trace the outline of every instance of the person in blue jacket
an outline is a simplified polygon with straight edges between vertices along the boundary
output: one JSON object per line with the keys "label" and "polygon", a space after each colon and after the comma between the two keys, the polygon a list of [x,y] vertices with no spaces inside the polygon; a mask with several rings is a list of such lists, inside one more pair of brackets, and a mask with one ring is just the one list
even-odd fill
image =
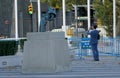
{"label": "person in blue jacket", "polygon": [[100,31],[101,30],[96,30],[97,26],[98,25],[94,25],[93,28],[92,32],[91,30],[87,30],[89,31],[87,32],[90,36],[90,44],[92,49],[94,61],[99,61],[99,54],[97,46],[98,44],[98,35]]}

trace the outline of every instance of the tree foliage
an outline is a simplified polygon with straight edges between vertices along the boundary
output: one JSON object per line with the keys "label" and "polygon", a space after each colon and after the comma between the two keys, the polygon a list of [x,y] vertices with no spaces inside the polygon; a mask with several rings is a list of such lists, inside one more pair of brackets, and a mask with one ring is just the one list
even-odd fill
{"label": "tree foliage", "polygon": [[[101,21],[103,26],[105,26],[105,30],[107,31],[108,35],[109,36],[113,36],[113,32],[112,34],[113,30],[113,0],[104,0],[104,2],[103,4],[103,0],[91,0],[92,2],[93,8],[94,8],[96,12],[95,15],[96,19],[102,20]],[[71,5],[76,5],[74,4],[79,5],[83,5],[87,4],[87,0],[65,0],[66,2],[66,9],[67,11],[73,9],[73,6]],[[58,9],[62,9],[62,0],[41,0],[41,2],[48,2],[49,5]],[[116,0],[117,12],[117,14],[119,17],[117,17],[118,25],[117,25],[119,29],[120,27],[120,22],[119,24],[120,19],[120,11],[119,13],[120,7],[120,1],[118,0]],[[120,34],[120,31],[119,32]]]}
{"label": "tree foliage", "polygon": [[101,20],[103,26],[105,26],[105,30],[106,30],[108,34],[106,35],[110,36],[113,36],[113,32],[112,34],[113,30],[113,5],[111,1],[109,0],[104,0],[104,2],[103,2],[100,0],[94,0],[93,5],[94,8],[96,12],[95,15],[96,18]]}
{"label": "tree foliage", "polygon": [[[71,10],[73,8],[72,5],[72,4],[75,5],[75,4],[78,5],[82,4],[86,4],[87,0],[65,0],[66,2],[66,8],[67,10]],[[48,2],[48,4],[52,7],[59,8],[57,9],[62,9],[62,0],[41,0],[41,2]]]}
{"label": "tree foliage", "polygon": [[71,5],[85,5],[87,2],[87,0],[66,0],[66,4],[67,10],[70,10],[74,7]]}

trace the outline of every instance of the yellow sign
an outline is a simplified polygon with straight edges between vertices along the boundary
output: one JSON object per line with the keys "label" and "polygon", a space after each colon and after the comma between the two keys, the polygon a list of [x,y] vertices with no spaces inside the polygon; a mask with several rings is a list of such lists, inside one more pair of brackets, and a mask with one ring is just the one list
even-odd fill
{"label": "yellow sign", "polygon": [[74,36],[74,32],[73,29],[67,29],[67,32],[66,32],[68,36]]}

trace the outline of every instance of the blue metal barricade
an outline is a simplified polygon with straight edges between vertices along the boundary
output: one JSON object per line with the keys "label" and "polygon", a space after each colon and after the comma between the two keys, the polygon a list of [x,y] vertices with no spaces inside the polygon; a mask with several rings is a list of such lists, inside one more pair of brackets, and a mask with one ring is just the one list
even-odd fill
{"label": "blue metal barricade", "polygon": [[[120,47],[119,49],[120,45],[120,39],[106,38],[101,38],[98,42],[98,49],[100,56],[103,55],[118,56],[120,56]],[[91,55],[92,55],[91,47],[89,41],[90,43],[90,38],[69,38],[68,40],[70,41],[72,46],[70,47],[74,47],[78,50],[75,51],[77,51],[77,55],[80,57],[81,60],[82,56]]]}

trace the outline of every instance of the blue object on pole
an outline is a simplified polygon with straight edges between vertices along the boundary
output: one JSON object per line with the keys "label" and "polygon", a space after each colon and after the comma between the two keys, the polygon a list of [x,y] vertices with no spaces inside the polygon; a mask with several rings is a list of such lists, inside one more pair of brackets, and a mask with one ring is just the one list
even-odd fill
{"label": "blue object on pole", "polygon": [[55,8],[51,8],[51,6],[48,10],[48,12],[41,18],[40,25],[40,32],[45,32],[46,31],[46,27],[47,21],[51,21],[55,19],[53,18],[56,18],[56,9]]}
{"label": "blue object on pole", "polygon": [[81,48],[84,49],[91,49],[90,40],[90,38],[82,38],[81,41]]}
{"label": "blue object on pole", "polygon": [[56,12],[55,8],[49,8],[48,11],[48,19],[49,21],[53,20],[56,16]]}

